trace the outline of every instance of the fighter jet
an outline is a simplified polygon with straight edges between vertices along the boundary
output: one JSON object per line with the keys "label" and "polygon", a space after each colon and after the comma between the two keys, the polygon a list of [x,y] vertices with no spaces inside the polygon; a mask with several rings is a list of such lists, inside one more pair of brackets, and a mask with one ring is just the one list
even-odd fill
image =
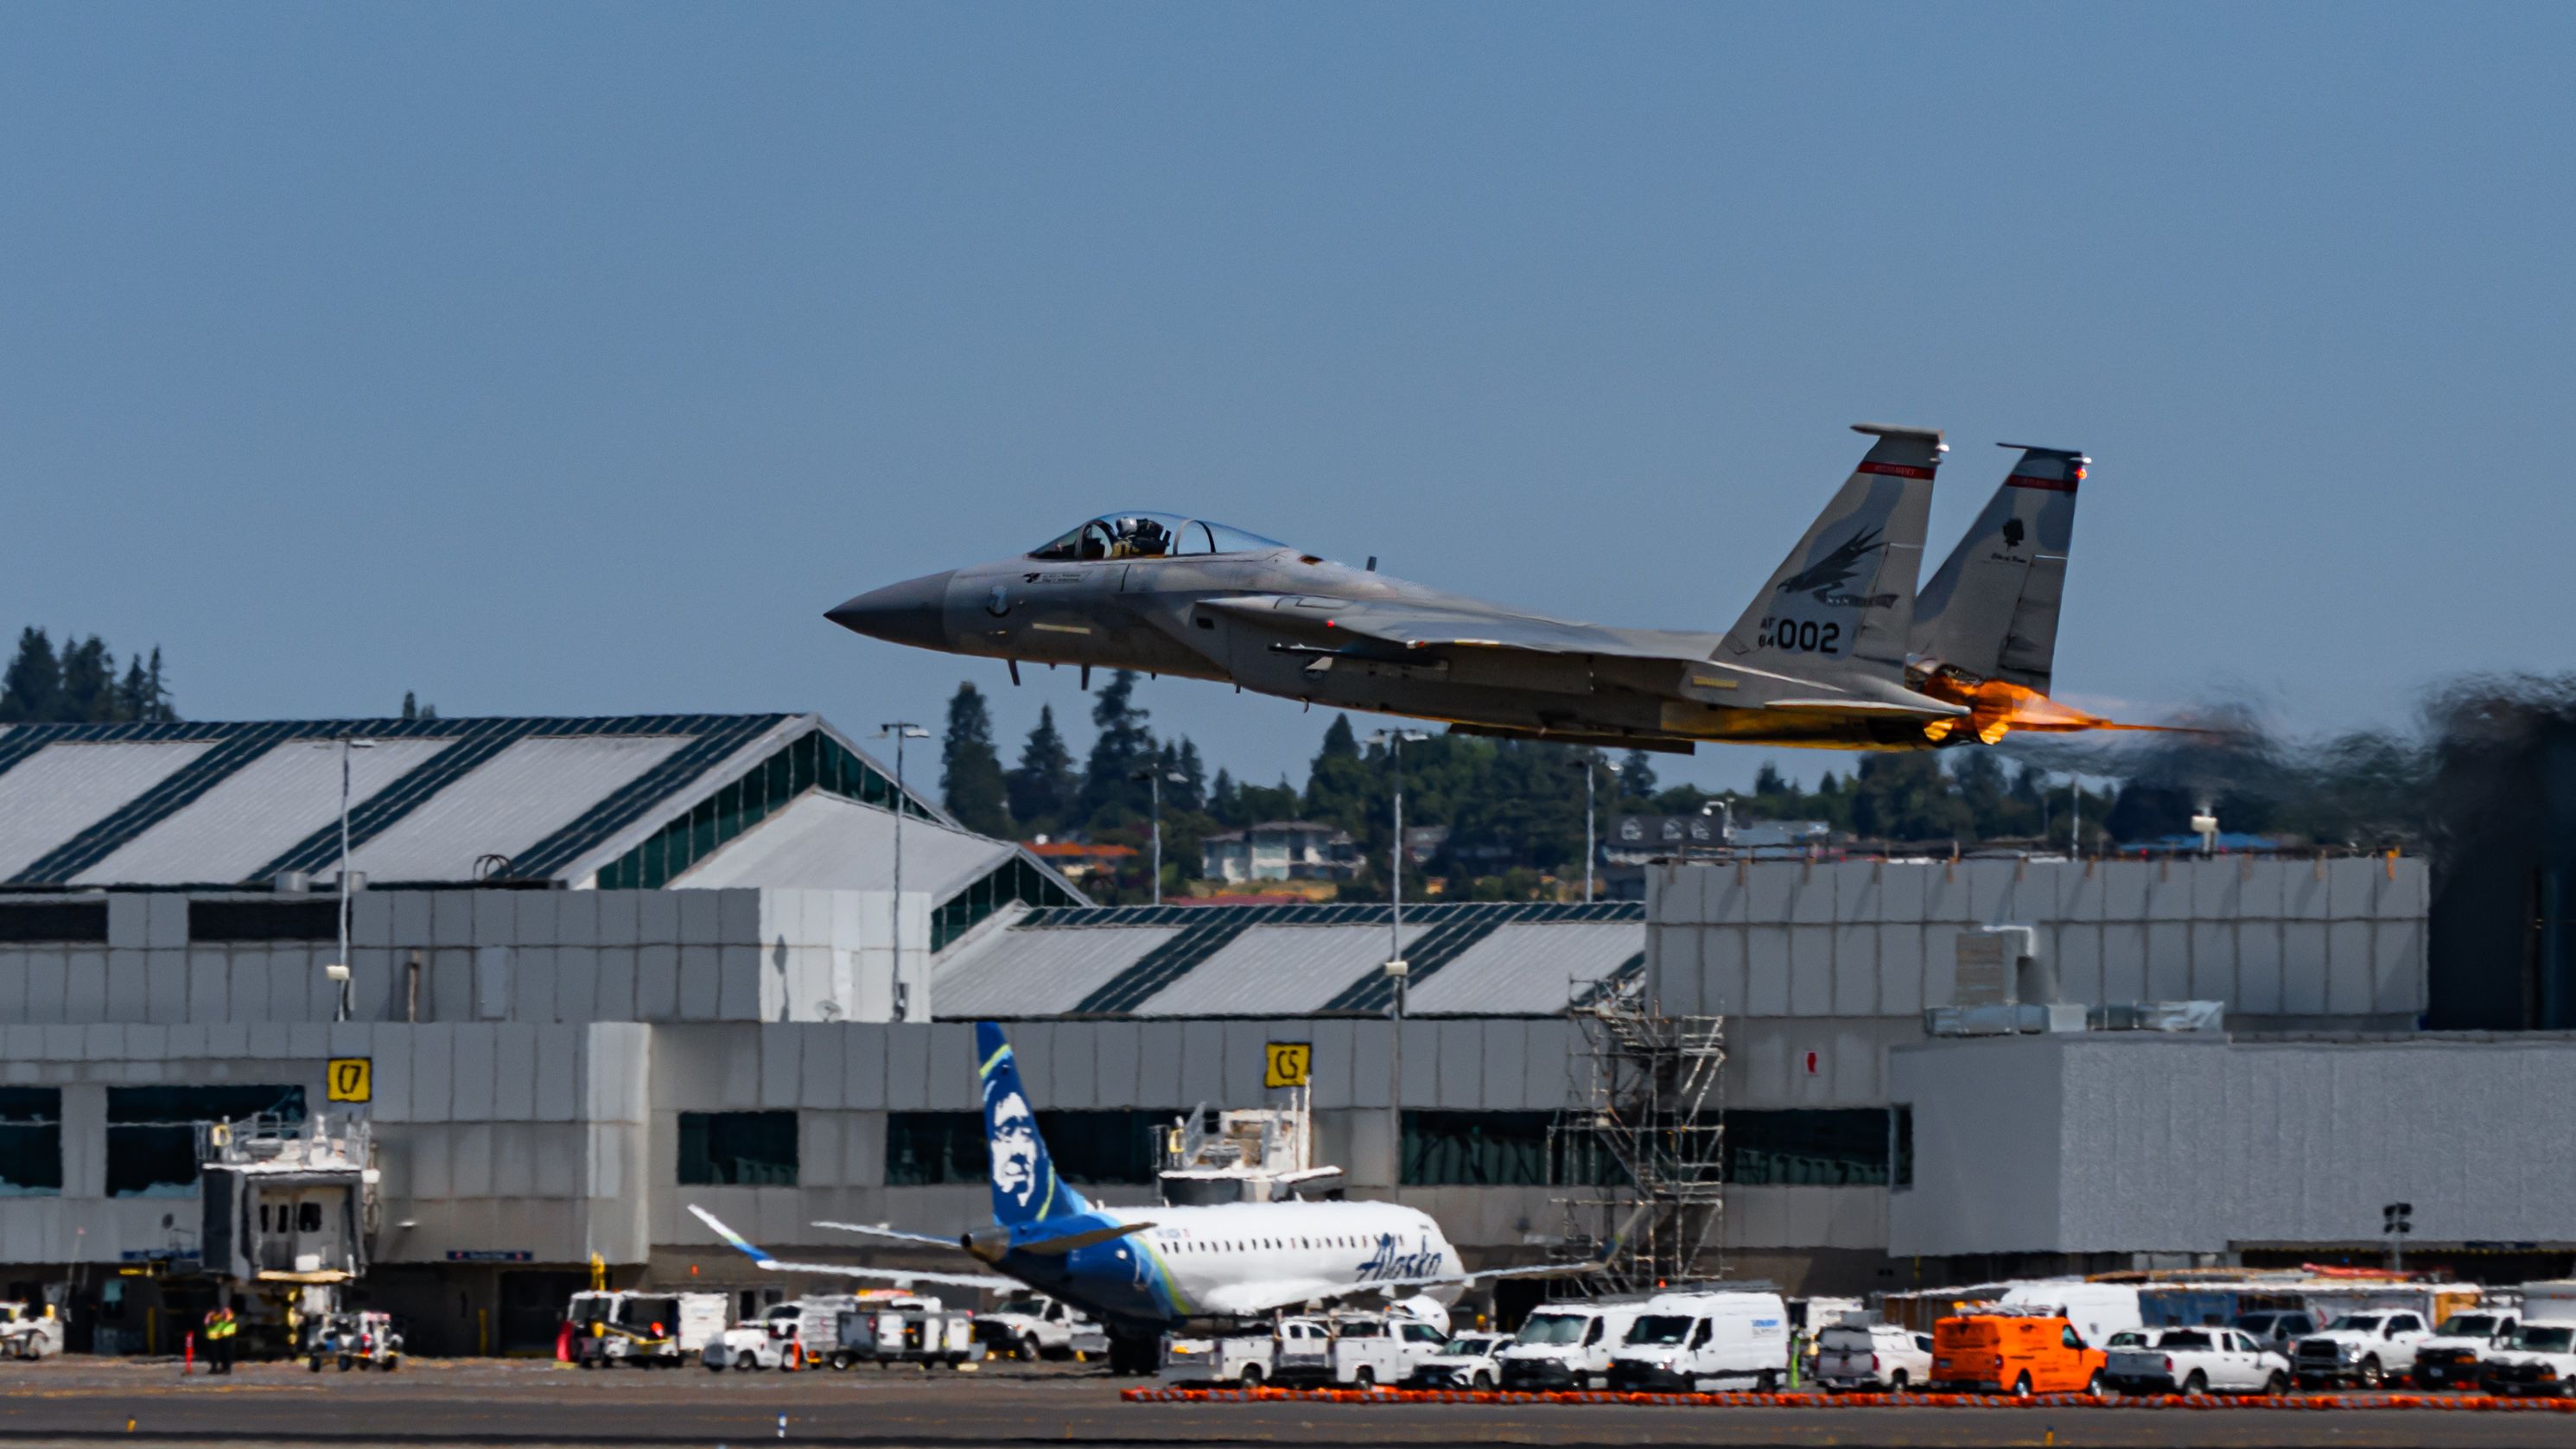
{"label": "fighter jet", "polygon": [[2038,688],[2044,690],[2066,530],[2046,509],[2026,520],[2017,495],[1994,524],[2019,568],[1954,558],[1928,635],[1916,630],[1916,587],[1934,477],[1946,448],[1939,430],[1855,424],[1872,441],[1862,462],[1725,633],[1617,628],[1534,614],[1343,565],[1244,531],[1178,515],[1138,512],[1099,516],[1023,555],[925,576],[849,598],[826,616],[853,631],[901,644],[1008,661],[1015,682],[1022,662],[1116,668],[1213,680],[1301,702],[1442,721],[1459,733],[1688,754],[1699,740],[1850,749],[1911,749],[1997,738],[2016,725],[1978,692],[1995,679],[2028,691],[2026,655],[2000,637],[1971,649],[1969,635],[2040,619]]}

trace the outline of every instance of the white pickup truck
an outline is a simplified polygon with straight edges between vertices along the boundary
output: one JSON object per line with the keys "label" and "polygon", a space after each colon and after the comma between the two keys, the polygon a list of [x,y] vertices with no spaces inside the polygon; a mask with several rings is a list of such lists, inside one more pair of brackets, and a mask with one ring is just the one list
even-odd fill
{"label": "white pickup truck", "polygon": [[1306,1315],[1280,1319],[1272,1334],[1209,1338],[1173,1336],[1163,1342],[1161,1378],[1168,1383],[1231,1382],[1248,1388],[1269,1384],[1313,1384],[1365,1388],[1402,1384],[1438,1361],[1447,1346],[1446,1336],[1434,1325],[1404,1312],[1382,1313],[1343,1312],[1325,1316]]}
{"label": "white pickup truck", "polygon": [[2151,1345],[2111,1348],[2104,1374],[2105,1383],[2125,1394],[2230,1392],[2280,1394],[2290,1386],[2290,1363],[2282,1354],[2263,1346],[2245,1332],[2233,1328],[2207,1327],[2148,1330]]}
{"label": "white pickup truck", "polygon": [[2417,1345],[2414,1376],[2418,1388],[2478,1387],[2483,1380],[2486,1361],[2498,1351],[2509,1348],[2519,1326],[2519,1313],[2509,1310],[2482,1309],[2452,1314],[2435,1326],[2432,1336]]}
{"label": "white pickup truck", "polygon": [[1039,1358],[1060,1359],[1106,1353],[1108,1345],[1104,1330],[1078,1310],[1057,1299],[1032,1295],[1007,1300],[995,1311],[976,1316],[977,1335],[988,1348],[1031,1362]]}
{"label": "white pickup truck", "polygon": [[2524,1321],[2507,1345],[2486,1357],[2484,1381],[2489,1392],[2504,1396],[2529,1395],[2576,1397],[2576,1321]]}
{"label": "white pickup truck", "polygon": [[1881,1390],[1900,1392],[1928,1380],[1932,1364],[1932,1337],[1928,1334],[1917,1334],[1899,1325],[1868,1322],[1864,1315],[1853,1314],[1843,1322],[1825,1327],[1819,1335],[1815,1381],[1834,1392]]}
{"label": "white pickup truck", "polygon": [[2404,1310],[2376,1310],[2345,1314],[2333,1320],[2322,1332],[2300,1339],[2293,1360],[2298,1383],[2304,1388],[2348,1383],[2373,1390],[2414,1372],[2417,1347],[2431,1336],[2419,1314]]}

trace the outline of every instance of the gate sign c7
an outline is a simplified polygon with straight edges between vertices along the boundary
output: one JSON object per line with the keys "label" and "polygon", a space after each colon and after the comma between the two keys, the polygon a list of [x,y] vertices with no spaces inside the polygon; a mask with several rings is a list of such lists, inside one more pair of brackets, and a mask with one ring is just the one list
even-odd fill
{"label": "gate sign c7", "polygon": [[1301,1087],[1308,1085],[1311,1067],[1312,1043],[1296,1042],[1271,1042],[1266,1044],[1265,1086],[1271,1088]]}
{"label": "gate sign c7", "polygon": [[372,1077],[372,1062],[370,1057],[329,1059],[326,1070],[326,1099],[332,1102],[367,1103],[371,1101]]}

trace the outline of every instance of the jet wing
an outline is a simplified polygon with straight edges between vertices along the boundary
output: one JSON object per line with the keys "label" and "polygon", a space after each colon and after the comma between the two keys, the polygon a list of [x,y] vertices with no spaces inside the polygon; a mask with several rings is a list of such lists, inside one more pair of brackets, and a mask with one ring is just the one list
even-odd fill
{"label": "jet wing", "polygon": [[[872,1268],[846,1264],[805,1263],[780,1260],[740,1236],[716,1217],[693,1203],[688,1209],[720,1237],[764,1269],[777,1272],[824,1274],[886,1281],[901,1284],[924,1282],[981,1288],[1018,1289],[1026,1287],[1018,1280],[999,1276]],[[953,1249],[955,1244],[943,1243]]]}
{"label": "jet wing", "polygon": [[1607,1263],[1597,1261],[1490,1270],[1471,1273],[1388,1279],[1363,1283],[1313,1284],[1302,1287],[1287,1283],[1242,1285],[1230,1291],[1218,1290],[1202,1297],[1202,1306],[1210,1313],[1233,1316],[1253,1316],[1312,1303],[1327,1303],[1358,1297],[1375,1296],[1395,1290],[1450,1286],[1469,1287],[1483,1281],[1517,1278],[1581,1276],[1601,1270]]}

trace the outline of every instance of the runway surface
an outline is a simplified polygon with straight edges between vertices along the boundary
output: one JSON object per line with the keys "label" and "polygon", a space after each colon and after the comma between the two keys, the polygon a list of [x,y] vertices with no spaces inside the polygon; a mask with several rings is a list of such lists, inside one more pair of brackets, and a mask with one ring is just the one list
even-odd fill
{"label": "runway surface", "polygon": [[1121,1383],[1095,1371],[993,1367],[982,1373],[925,1375],[920,1370],[713,1374],[700,1369],[584,1372],[531,1362],[413,1361],[396,1374],[310,1372],[300,1365],[247,1364],[233,1378],[180,1377],[175,1365],[67,1357],[38,1364],[0,1364],[0,1438],[19,1443],[208,1443],[462,1445],[750,1445],[783,1443],[946,1449],[1023,1444],[1300,1446],[1498,1444],[1605,1446],[1663,1443],[1758,1446],[2369,1446],[2565,1446],[2576,1441],[2576,1420],[2562,1414],[2369,1411],[2148,1410],[2109,1408],[1698,1408],[1277,1403],[1129,1404],[1117,1398]]}

